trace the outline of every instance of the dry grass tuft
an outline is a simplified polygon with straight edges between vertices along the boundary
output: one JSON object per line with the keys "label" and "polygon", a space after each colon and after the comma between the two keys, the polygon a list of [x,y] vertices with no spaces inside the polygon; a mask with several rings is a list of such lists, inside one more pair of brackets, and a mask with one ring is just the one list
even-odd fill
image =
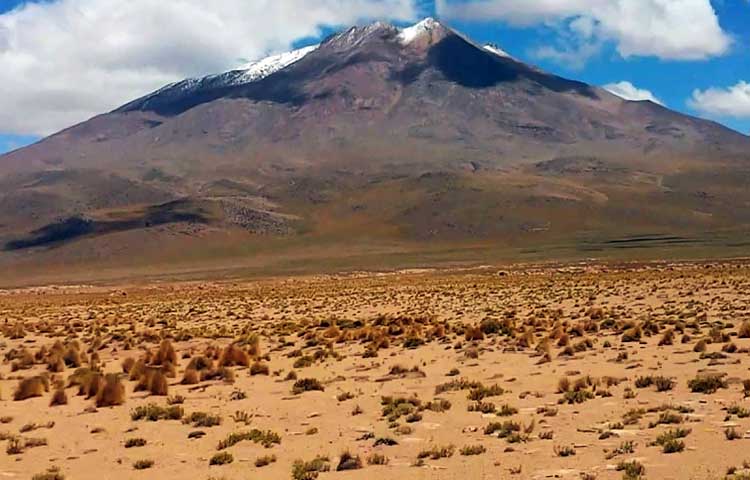
{"label": "dry grass tuft", "polygon": [[46,377],[36,376],[22,379],[19,383],[14,393],[13,397],[14,401],[21,401],[36,397],[41,397],[49,388],[49,382]]}
{"label": "dry grass tuft", "polygon": [[122,382],[120,376],[116,374],[107,374],[104,379],[104,386],[97,392],[96,399],[96,407],[102,407],[117,406],[125,403],[125,387]]}

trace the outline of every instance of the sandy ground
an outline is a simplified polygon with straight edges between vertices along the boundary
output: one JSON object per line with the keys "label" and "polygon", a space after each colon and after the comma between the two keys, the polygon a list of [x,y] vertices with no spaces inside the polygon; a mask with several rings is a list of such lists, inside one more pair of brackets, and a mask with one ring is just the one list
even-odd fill
{"label": "sandy ground", "polygon": [[[0,478],[27,479],[55,468],[46,478],[89,479],[282,479],[293,478],[294,462],[326,457],[329,470],[318,478],[491,479],[562,478],[607,479],[638,478],[639,464],[644,478],[667,479],[743,478],[743,462],[750,459],[750,387],[749,356],[750,316],[750,267],[740,263],[647,266],[425,272],[276,279],[249,283],[168,283],[114,287],[55,287],[4,291],[0,300]],[[70,380],[77,368],[92,378],[102,371],[125,388],[119,405],[95,407],[101,393],[87,399]],[[162,365],[147,371],[167,372],[168,396],[133,390],[143,377],[122,372],[126,358]],[[150,404],[182,408],[182,420],[133,420],[134,408]],[[181,383],[192,357],[209,357],[214,365],[203,373],[219,377],[185,385]],[[218,444],[231,434],[256,430],[279,435],[267,448],[248,438],[224,449]],[[40,375],[49,386],[36,397],[14,401],[20,380]],[[184,420],[198,411],[217,417],[220,425],[199,427]],[[292,393],[296,382],[306,378],[319,380],[322,390]],[[703,392],[689,382],[697,377],[712,377],[717,391]],[[241,365],[218,368],[233,356],[221,351],[235,342]],[[79,352],[55,373],[48,367],[73,348]],[[678,431],[670,443],[673,453],[654,443],[661,434]],[[504,421],[513,434],[501,438],[487,426]],[[172,368],[155,353],[160,348],[177,353]],[[64,389],[68,404],[49,406],[54,391]],[[211,458],[229,451],[232,463],[210,466]],[[383,397],[403,398],[400,405],[385,412]],[[341,467],[362,467],[336,471],[346,450],[356,459]],[[145,445],[125,448],[128,439],[145,439]],[[419,454],[443,448],[444,459]],[[276,457],[268,466],[255,466],[264,455]],[[151,459],[151,468],[136,470],[135,463]],[[387,465],[370,465],[376,454],[385,458]],[[297,472],[296,478],[315,478],[316,472]],[[572,386],[559,385],[566,376]]]}

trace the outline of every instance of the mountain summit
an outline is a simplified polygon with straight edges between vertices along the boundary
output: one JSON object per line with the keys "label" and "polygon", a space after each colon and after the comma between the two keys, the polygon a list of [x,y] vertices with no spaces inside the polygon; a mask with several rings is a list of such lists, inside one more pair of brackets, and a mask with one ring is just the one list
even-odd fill
{"label": "mountain summit", "polygon": [[237,70],[175,83],[21,150],[0,157],[0,236],[6,262],[27,258],[51,260],[69,255],[82,262],[91,258],[117,258],[148,251],[150,238],[156,250],[174,244],[195,257],[208,250],[221,256],[246,258],[255,244],[288,255],[345,245],[355,252],[410,251],[433,247],[520,248],[540,251],[553,244],[574,251],[602,251],[624,239],[675,238],[705,244],[732,237],[747,227],[750,199],[748,153],[750,139],[717,124],[676,113],[654,103],[626,101],[602,89],[548,73],[513,58],[497,46],[482,46],[434,19],[428,19],[404,29],[383,23],[352,27],[311,46],[253,62]]}

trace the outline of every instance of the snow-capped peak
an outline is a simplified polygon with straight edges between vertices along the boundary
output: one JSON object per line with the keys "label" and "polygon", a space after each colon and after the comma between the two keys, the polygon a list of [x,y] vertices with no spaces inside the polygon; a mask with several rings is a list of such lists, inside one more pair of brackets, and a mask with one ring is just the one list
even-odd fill
{"label": "snow-capped peak", "polygon": [[423,34],[431,32],[443,26],[436,20],[433,18],[429,17],[414,25],[403,29],[402,29],[398,37],[402,44],[407,45],[423,35]]}
{"label": "snow-capped peak", "polygon": [[314,45],[268,57],[247,64],[237,69],[245,72],[238,81],[243,82],[250,82],[260,80],[300,60],[313,51],[317,49],[319,45]]}

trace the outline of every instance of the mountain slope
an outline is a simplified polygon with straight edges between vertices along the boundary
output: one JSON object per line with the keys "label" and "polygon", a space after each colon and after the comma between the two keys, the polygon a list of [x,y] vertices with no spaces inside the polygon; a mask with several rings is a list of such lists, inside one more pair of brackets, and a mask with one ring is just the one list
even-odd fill
{"label": "mountain slope", "polygon": [[[122,251],[130,251],[133,236],[157,234],[169,243],[182,229],[201,239],[192,247],[198,250],[214,241],[273,243],[288,252],[311,246],[410,244],[410,252],[435,245],[570,246],[595,251],[608,241],[651,234],[702,243],[740,236],[750,224],[748,138],[712,122],[685,116],[649,102],[628,102],[598,88],[550,74],[516,60],[497,47],[482,47],[431,18],[405,30],[381,23],[348,29],[315,46],[263,60],[240,70],[174,84],[0,159],[0,235],[9,256],[44,257],[44,245],[69,253],[123,241]],[[248,255],[245,251],[222,247],[227,255]]]}

